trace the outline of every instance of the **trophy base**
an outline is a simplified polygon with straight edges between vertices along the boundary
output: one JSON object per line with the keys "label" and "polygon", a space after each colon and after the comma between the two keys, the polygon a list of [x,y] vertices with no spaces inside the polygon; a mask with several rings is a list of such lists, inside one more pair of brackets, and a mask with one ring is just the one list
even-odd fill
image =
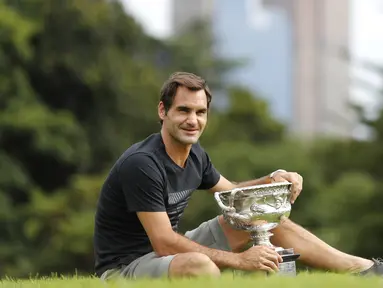
{"label": "trophy base", "polygon": [[278,275],[285,276],[295,276],[297,275],[296,268],[296,261],[300,256],[300,254],[295,254],[293,249],[292,248],[288,249],[278,248],[280,249],[276,249],[276,252],[282,256],[283,262],[279,264],[279,272],[275,273]]}
{"label": "trophy base", "polygon": [[300,254],[296,254],[293,248],[283,249],[285,248],[274,246],[270,241],[270,237],[274,235],[268,230],[262,231],[251,231],[250,236],[253,242],[253,246],[263,245],[271,248],[275,250],[278,254],[282,256],[283,262],[278,265],[279,271],[275,274],[286,276],[296,276],[297,272],[296,271],[296,264],[295,260],[297,260],[300,256]]}

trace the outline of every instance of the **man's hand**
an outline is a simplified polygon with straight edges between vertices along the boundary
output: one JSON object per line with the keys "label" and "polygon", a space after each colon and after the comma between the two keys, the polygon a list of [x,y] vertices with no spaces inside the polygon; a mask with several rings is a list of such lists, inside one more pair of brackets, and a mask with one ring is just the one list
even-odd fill
{"label": "man's hand", "polygon": [[276,252],[273,249],[266,246],[254,246],[243,252],[238,254],[239,258],[239,265],[238,269],[248,271],[260,271],[258,270],[274,273],[279,271],[278,265],[282,262],[282,257]]}
{"label": "man's hand", "polygon": [[291,201],[289,201],[293,204],[302,191],[303,184],[303,180],[302,176],[297,173],[293,172],[277,171],[273,176],[271,181],[273,182],[271,183],[279,182],[283,182],[287,181],[293,184],[291,190],[292,192],[291,197]]}

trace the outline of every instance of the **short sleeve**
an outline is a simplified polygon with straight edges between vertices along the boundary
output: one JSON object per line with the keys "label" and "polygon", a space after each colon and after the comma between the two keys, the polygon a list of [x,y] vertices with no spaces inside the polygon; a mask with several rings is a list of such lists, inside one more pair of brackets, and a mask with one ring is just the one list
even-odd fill
{"label": "short sleeve", "polygon": [[138,153],[128,157],[120,166],[118,172],[127,206],[129,212],[161,212],[166,211],[164,196],[164,181],[158,166],[151,156],[143,153]]}
{"label": "short sleeve", "polygon": [[198,189],[201,189],[206,190],[211,188],[217,184],[220,178],[220,174],[214,166],[211,161],[208,155],[204,150],[202,156],[203,164],[203,169],[202,182]]}

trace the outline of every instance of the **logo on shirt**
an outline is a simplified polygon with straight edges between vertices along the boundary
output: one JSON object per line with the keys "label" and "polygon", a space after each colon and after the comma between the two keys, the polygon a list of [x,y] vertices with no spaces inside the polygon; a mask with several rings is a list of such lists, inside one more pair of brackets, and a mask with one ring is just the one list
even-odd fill
{"label": "logo on shirt", "polygon": [[195,189],[187,189],[189,190],[185,190],[178,192],[169,193],[168,196],[168,203],[171,205],[173,205],[181,202],[185,200],[190,197],[190,196]]}

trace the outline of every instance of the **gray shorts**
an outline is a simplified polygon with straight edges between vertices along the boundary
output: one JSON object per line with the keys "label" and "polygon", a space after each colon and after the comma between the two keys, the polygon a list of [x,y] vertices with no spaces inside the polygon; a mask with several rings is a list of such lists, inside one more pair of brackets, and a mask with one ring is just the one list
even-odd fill
{"label": "gray shorts", "polygon": [[[170,263],[175,256],[176,255],[171,255],[162,257],[158,257],[155,252],[151,252],[135,260],[127,266],[123,266],[121,269],[114,269],[108,270],[102,274],[101,279],[106,280],[117,277],[122,277],[134,279],[143,277],[148,278],[152,278],[167,277]],[[204,246],[211,248],[228,251],[232,251],[228,242],[218,221],[218,217],[215,218],[201,224],[200,226],[193,230],[185,233],[186,237]]]}

